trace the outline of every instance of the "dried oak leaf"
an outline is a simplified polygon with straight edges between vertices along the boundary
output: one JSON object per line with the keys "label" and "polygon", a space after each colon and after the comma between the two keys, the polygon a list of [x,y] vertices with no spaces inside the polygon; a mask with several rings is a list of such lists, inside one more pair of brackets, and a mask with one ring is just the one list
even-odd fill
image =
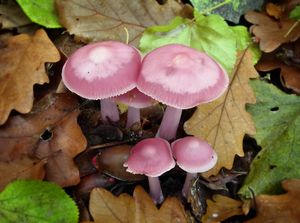
{"label": "dried oak leaf", "polygon": [[18,27],[30,24],[31,22],[18,5],[15,1],[8,1],[6,2],[0,3],[0,27],[5,29]]}
{"label": "dried oak leaf", "polygon": [[[46,172],[46,180],[53,181],[62,186],[70,186],[79,183],[79,172],[72,159],[79,153],[85,149],[87,143],[77,123],[77,117],[80,112],[76,109],[78,106],[74,97],[68,94],[51,94],[46,96],[33,106],[33,110],[28,115],[19,115],[9,118],[6,124],[0,127],[0,161],[5,162],[11,165],[10,163],[22,163],[25,155],[29,160],[19,167],[19,169],[34,165],[29,163],[38,160],[48,160],[45,166]],[[11,169],[7,169],[13,175],[18,175],[18,168],[14,174]],[[43,164],[39,167],[43,168]],[[0,178],[0,181],[5,179]]]}
{"label": "dried oak leaf", "polygon": [[170,19],[179,14],[182,8],[180,4],[174,0],[168,0],[165,4],[161,5],[155,0],[145,0],[141,1],[123,0],[108,1],[104,0],[91,0],[87,1],[75,0],[56,0],[56,4],[61,24],[66,27],[70,34],[74,34],[76,38],[88,42],[92,41],[92,42],[104,40],[116,40],[126,42],[127,35],[125,28],[128,30],[129,44],[137,46],[140,38],[145,28],[155,25],[166,24]]}
{"label": "dried oak leaf", "polygon": [[159,209],[157,209],[152,200],[146,192],[139,185],[135,189],[132,197],[127,194],[122,194],[117,197],[112,194],[108,191],[102,188],[96,188],[91,192],[89,208],[90,212],[94,219],[95,223],[109,222],[112,223],[126,222],[137,223],[165,223],[172,222],[176,223],[183,222],[187,222],[187,217],[186,217],[184,209],[182,205],[176,198],[172,197],[167,198]]}
{"label": "dried oak leaf", "polygon": [[243,208],[242,210],[243,203],[242,201],[236,200],[233,199],[222,195],[214,195],[212,200],[207,200],[207,209],[205,214],[202,218],[201,221],[204,223],[218,223],[223,221],[233,216],[238,215],[243,215]]}
{"label": "dried oak leaf", "polygon": [[263,222],[282,223],[299,223],[300,215],[300,205],[299,207],[300,199],[300,179],[290,179],[282,182],[283,189],[287,190],[287,193],[280,195],[260,195],[255,198],[257,215],[256,217],[246,222],[248,223],[259,223]]}
{"label": "dried oak leaf", "polygon": [[211,170],[203,174],[205,176],[216,175],[222,167],[229,169],[233,168],[232,167],[235,155],[243,156],[243,139],[245,134],[255,134],[255,126],[250,114],[245,111],[245,103],[255,103],[255,96],[249,84],[249,79],[257,77],[257,72],[254,67],[250,48],[246,50],[238,54],[238,58],[234,70],[230,76],[230,83],[228,88],[224,94],[221,97],[214,101],[206,104],[199,105],[192,117],[184,124],[184,128],[187,133],[204,139],[209,142],[216,151],[218,158],[216,166]]}
{"label": "dried oak leaf", "polygon": [[0,184],[0,191],[3,190],[6,185],[11,182],[17,179],[43,179],[45,174],[44,167],[46,160],[42,160],[38,159],[30,158],[27,156],[22,156],[17,159],[12,161],[0,161],[0,171],[1,175]]}
{"label": "dried oak leaf", "polygon": [[299,94],[300,94],[300,70],[299,66],[294,66],[291,64],[287,64],[276,56],[276,52],[272,52],[272,53],[263,54],[263,55],[260,60],[256,66],[257,70],[262,71],[270,71],[279,68],[281,69],[281,77],[282,83],[286,88],[291,89],[295,92]]}
{"label": "dried oak leaf", "polygon": [[33,102],[33,84],[43,84],[49,81],[48,77],[45,71],[44,63],[49,62],[57,62],[60,58],[59,52],[52,43],[44,30],[38,30],[32,37],[26,34],[22,34],[15,36],[6,38],[4,41],[0,42],[0,125],[4,123],[7,119],[11,110],[14,109],[22,113],[27,113],[31,110]]}
{"label": "dried oak leaf", "polygon": [[300,36],[300,26],[295,26],[292,30],[291,27],[297,22],[287,17],[282,18],[279,22],[275,20],[266,14],[253,11],[245,13],[245,19],[250,23],[254,24],[251,28],[251,30],[258,40],[259,42],[260,49],[265,52],[271,52],[280,46],[281,44],[297,40]]}

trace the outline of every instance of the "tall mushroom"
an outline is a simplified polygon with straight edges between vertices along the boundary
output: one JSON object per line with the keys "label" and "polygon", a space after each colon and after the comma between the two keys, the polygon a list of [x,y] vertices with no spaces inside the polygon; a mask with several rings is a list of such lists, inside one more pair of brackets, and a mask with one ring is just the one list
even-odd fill
{"label": "tall mushroom", "polygon": [[64,65],[62,72],[62,79],[66,87],[73,92],[84,98],[91,99],[101,99],[101,112],[102,118],[105,122],[108,118],[114,121],[119,121],[119,112],[114,102],[109,99],[111,97],[126,93],[128,91],[136,87],[136,82],[141,66],[141,57],[138,51],[134,48],[121,42],[111,41],[105,41],[87,45],[74,52],[68,59]]}
{"label": "tall mushroom", "polygon": [[182,169],[186,171],[187,173],[184,185],[182,190],[182,194],[185,198],[190,187],[191,180],[197,176],[197,173],[205,172],[214,167],[217,161],[217,155],[211,146],[207,142],[196,137],[189,136],[179,139],[175,140],[171,145],[173,155],[176,160],[177,165]]}
{"label": "tall mushroom", "polygon": [[182,111],[182,109],[188,109],[200,104],[212,101],[221,96],[228,86],[229,80],[228,76],[223,68],[214,60],[206,54],[186,46],[178,44],[171,44],[155,49],[144,57],[140,73],[137,84],[137,88],[142,92],[160,102],[164,103],[168,106],[165,112],[162,122],[156,136],[169,140],[175,138]]}
{"label": "tall mushroom", "polygon": [[175,162],[172,156],[170,144],[166,140],[159,138],[150,138],[142,140],[138,143],[132,148],[131,153],[128,159],[124,164],[125,167],[127,167],[127,171],[136,174],[143,174],[148,176],[150,194],[152,198],[155,203],[161,203],[164,199],[159,180],[159,176],[173,168],[175,166]]}
{"label": "tall mushroom", "polygon": [[134,123],[140,122],[140,109],[143,108],[148,107],[152,105],[156,102],[155,100],[139,91],[136,87],[134,89],[126,93],[121,95],[114,98],[117,101],[125,104],[128,105],[127,119],[126,128],[130,128]]}

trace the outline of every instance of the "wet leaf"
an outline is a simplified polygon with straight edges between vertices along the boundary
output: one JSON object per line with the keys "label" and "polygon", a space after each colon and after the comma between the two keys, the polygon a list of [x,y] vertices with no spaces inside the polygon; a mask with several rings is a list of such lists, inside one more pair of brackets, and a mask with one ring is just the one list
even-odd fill
{"label": "wet leaf", "polygon": [[235,68],[231,76],[230,84],[228,90],[218,99],[212,102],[198,106],[196,111],[191,118],[184,125],[185,131],[189,134],[197,136],[206,140],[210,143],[215,150],[218,156],[218,160],[216,166],[211,170],[205,173],[204,176],[216,175],[222,167],[229,169],[233,168],[232,167],[235,155],[243,156],[243,139],[245,134],[254,134],[255,132],[254,124],[250,115],[245,109],[245,103],[255,103],[255,97],[253,92],[249,85],[249,79],[257,77],[257,73],[253,65],[251,51],[248,49],[239,54],[238,57]]}
{"label": "wet leaf", "polygon": [[[0,152],[0,161],[9,163],[18,162],[25,156],[33,161],[37,159],[43,160],[47,160],[46,169],[46,179],[53,181],[62,186],[76,185],[79,181],[79,172],[72,159],[79,153],[85,149],[86,145],[86,140],[82,133],[80,128],[77,123],[78,110],[76,101],[74,97],[67,94],[55,94],[53,95],[48,95],[39,101],[34,107],[31,113],[27,115],[18,115],[10,118],[7,123],[0,128],[0,148],[4,148]],[[19,169],[25,169],[28,165],[29,160],[22,166],[15,170],[16,174],[11,170],[11,175],[18,175]],[[1,178],[0,181],[8,182],[6,179]]]}
{"label": "wet leaf", "polygon": [[242,187],[239,192],[244,198],[250,198],[254,195],[279,193],[281,191],[280,184],[281,181],[288,178],[300,178],[300,128],[300,98],[295,95],[289,95],[281,91],[272,85],[259,80],[255,80],[251,82],[257,98],[256,105],[250,105],[247,110],[252,114],[257,131],[255,138],[262,149],[255,158],[251,164],[250,171]]}
{"label": "wet leaf", "polygon": [[232,199],[232,198],[217,194],[213,196],[212,200],[207,200],[207,210],[205,214],[201,219],[203,223],[218,223],[223,221],[233,216],[238,215],[242,215],[244,214],[242,208],[243,202],[241,201]]}
{"label": "wet leaf", "polygon": [[0,53],[0,125],[4,123],[7,119],[11,110],[14,109],[21,113],[27,113],[31,110],[33,102],[33,84],[41,84],[48,83],[49,79],[45,71],[44,63],[49,62],[57,62],[60,58],[59,53],[48,37],[44,30],[39,30],[32,36],[22,34],[8,38],[1,42]]}
{"label": "wet leaf", "polygon": [[255,198],[255,205],[257,213],[256,212],[256,217],[246,222],[248,223],[259,223],[263,222],[282,223],[298,223],[300,218],[300,208],[299,204],[300,200],[300,179],[290,179],[282,182],[282,188],[288,192],[280,195],[260,195]]}
{"label": "wet leaf", "polygon": [[92,41],[92,42],[104,40],[116,40],[126,42],[127,35],[126,34],[125,27],[128,31],[130,44],[137,46],[140,38],[145,28],[155,25],[163,24],[167,23],[170,19],[179,14],[182,7],[174,0],[169,0],[163,5],[158,4],[156,0],[133,1],[129,0],[122,0],[110,1],[102,0],[98,1],[94,0],[90,1],[72,0],[56,0],[57,7],[61,24],[66,28],[70,34],[74,34],[76,38],[88,42]]}
{"label": "wet leaf", "polygon": [[265,52],[271,52],[278,48],[281,44],[297,40],[300,36],[300,26],[296,26],[292,28],[295,22],[294,20],[284,17],[283,19],[279,21],[275,20],[271,17],[263,13],[251,11],[245,14],[245,19],[254,25],[250,28],[256,37],[259,42],[260,49]]}
{"label": "wet leaf", "polygon": [[[209,13],[218,14],[225,18],[225,19],[235,23],[239,22],[241,16],[246,12],[250,10],[261,9],[262,6],[264,2],[263,0],[258,0],[254,1],[250,0],[191,0],[191,2],[200,13],[211,14]],[[211,9],[216,8],[215,11]]]}
{"label": "wet leaf", "polygon": [[48,0],[44,1],[38,0],[16,0],[21,7],[25,13],[31,20],[32,21],[47,28],[59,28],[63,27],[59,24],[58,18],[54,5],[54,0]]}
{"label": "wet leaf", "polygon": [[28,180],[19,180],[8,185],[0,194],[0,222],[23,222],[38,223],[42,222],[47,223],[64,223],[62,222],[74,223],[78,222],[78,210],[75,203],[60,187],[55,184],[47,182]]}
{"label": "wet leaf", "polygon": [[2,3],[0,1],[0,27],[4,29],[8,28],[13,28],[25,25],[32,23],[31,22],[23,12],[17,4],[13,1],[9,1]]}
{"label": "wet leaf", "polygon": [[149,195],[139,186],[134,189],[133,198],[127,194],[121,194],[120,196],[116,197],[108,191],[104,190],[106,189],[98,188],[94,189],[91,193],[90,202],[90,211],[96,223],[108,222],[112,223],[123,222],[142,223],[151,222],[161,223],[176,222],[188,222],[182,204],[175,198],[170,197],[166,199],[158,211]]}

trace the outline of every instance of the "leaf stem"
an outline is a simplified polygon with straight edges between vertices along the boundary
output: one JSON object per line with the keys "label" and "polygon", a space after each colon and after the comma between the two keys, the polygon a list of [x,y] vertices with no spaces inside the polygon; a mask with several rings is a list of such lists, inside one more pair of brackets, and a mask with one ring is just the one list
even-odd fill
{"label": "leaf stem", "polygon": [[218,5],[213,6],[210,8],[204,10],[199,13],[203,14],[212,13],[210,12],[225,5],[231,3],[232,0],[224,0],[223,2],[216,4]]}
{"label": "leaf stem", "polygon": [[285,39],[293,30],[300,22],[300,19],[298,19],[290,28],[284,36]]}
{"label": "leaf stem", "polygon": [[125,26],[123,27],[126,33],[126,43],[128,46],[129,40],[129,34],[128,30]]}

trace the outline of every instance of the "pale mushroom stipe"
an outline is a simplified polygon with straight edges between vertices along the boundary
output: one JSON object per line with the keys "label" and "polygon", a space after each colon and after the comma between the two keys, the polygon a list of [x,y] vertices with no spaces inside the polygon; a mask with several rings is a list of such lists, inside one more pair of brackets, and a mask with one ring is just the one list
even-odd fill
{"label": "pale mushroom stipe", "polygon": [[186,196],[191,184],[191,180],[197,176],[197,173],[205,172],[214,167],[217,161],[217,155],[211,146],[205,141],[196,137],[189,136],[179,139],[175,140],[171,145],[173,155],[176,160],[177,165],[182,169],[186,171],[187,173],[184,185],[182,190],[182,194],[185,198]]}
{"label": "pale mushroom stipe", "polygon": [[128,105],[127,118],[126,128],[130,128],[134,123],[139,123],[140,121],[140,109],[143,108],[148,107],[156,103],[156,101],[150,97],[146,95],[141,92],[136,88],[134,88],[134,89],[122,95],[115,97],[114,99],[118,102]]}
{"label": "pale mushroom stipe", "polygon": [[209,102],[216,99],[222,95],[227,88],[229,81],[228,75],[222,67],[214,60],[206,54],[186,46],[178,44],[169,44],[156,49],[151,52],[144,57],[139,77],[138,76],[137,87],[140,91],[156,100],[168,105],[159,129],[157,135],[159,137],[170,140],[175,138],[182,111],[182,109],[188,109],[203,103]]}
{"label": "pale mushroom stipe", "polygon": [[159,176],[166,172],[170,170],[175,167],[175,162],[172,156],[171,149],[169,142],[163,139],[159,138],[150,138],[142,140],[138,143],[132,148],[131,153],[128,159],[124,164],[125,167],[127,167],[127,171],[134,174],[143,174],[148,177],[150,194],[154,202],[157,204],[161,203],[164,199],[159,180]]}
{"label": "pale mushroom stipe", "polygon": [[138,51],[134,48],[124,43],[113,41],[105,41],[87,45],[77,50],[71,55],[63,66],[62,75],[62,79],[65,85],[69,90],[86,99],[101,99],[101,112],[102,120],[107,121],[107,118],[113,121],[119,121],[119,112],[115,102],[111,101],[110,98],[124,93],[136,87],[136,82],[141,66],[141,57]]}

